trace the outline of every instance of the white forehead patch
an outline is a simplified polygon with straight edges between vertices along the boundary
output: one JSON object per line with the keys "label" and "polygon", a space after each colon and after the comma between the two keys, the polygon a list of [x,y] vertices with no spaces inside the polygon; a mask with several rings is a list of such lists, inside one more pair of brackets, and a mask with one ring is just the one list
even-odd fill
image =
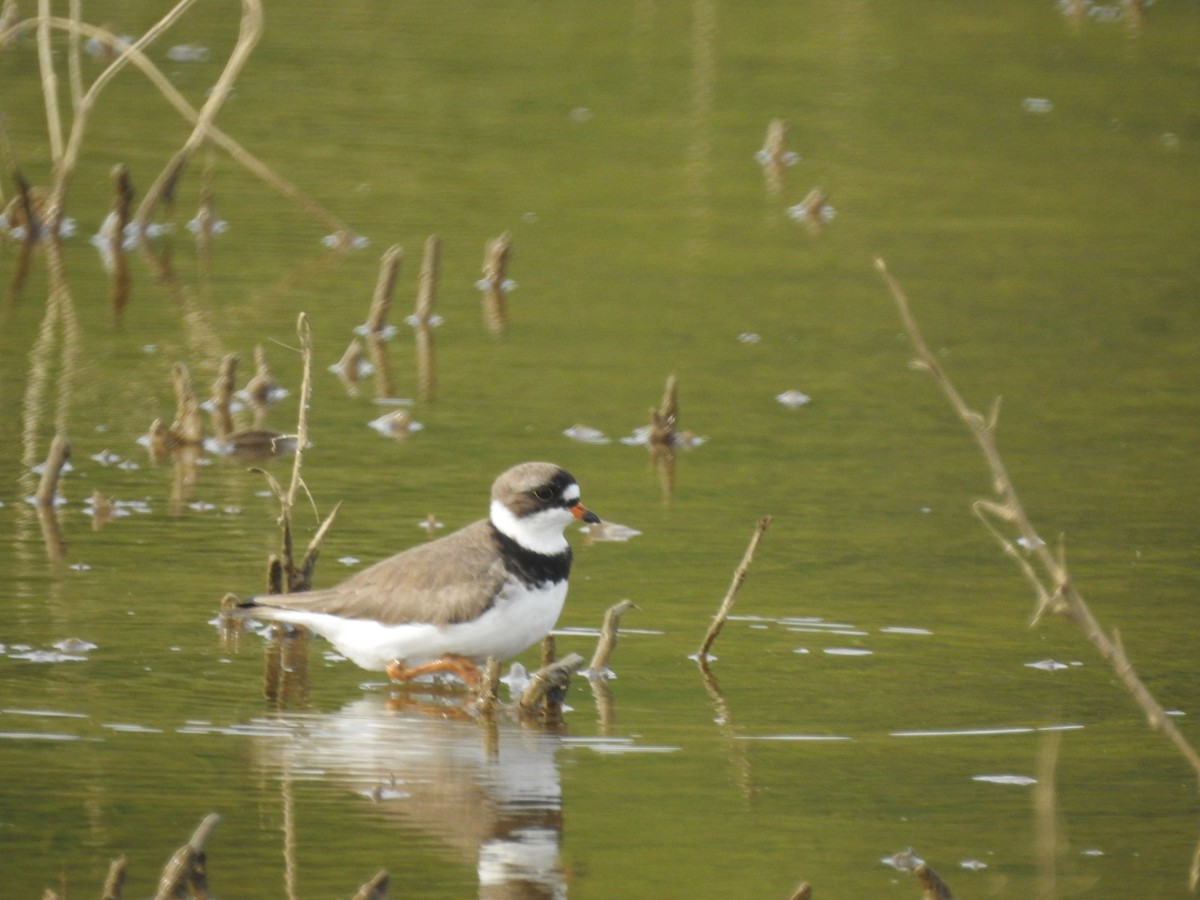
{"label": "white forehead patch", "polygon": [[562,493],[562,500],[572,503],[580,499],[581,494],[579,486],[577,483],[571,483],[565,487]]}

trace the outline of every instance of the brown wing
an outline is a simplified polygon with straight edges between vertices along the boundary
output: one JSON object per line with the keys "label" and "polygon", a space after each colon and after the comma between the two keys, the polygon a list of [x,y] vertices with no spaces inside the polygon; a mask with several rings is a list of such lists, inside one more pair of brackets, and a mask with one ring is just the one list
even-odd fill
{"label": "brown wing", "polygon": [[389,625],[416,622],[447,624],[474,618],[484,610],[507,576],[503,563],[497,555],[490,524],[481,520],[439,540],[416,546],[364,569],[332,588],[293,594],[254,598],[257,605],[328,613],[345,617],[373,619]]}

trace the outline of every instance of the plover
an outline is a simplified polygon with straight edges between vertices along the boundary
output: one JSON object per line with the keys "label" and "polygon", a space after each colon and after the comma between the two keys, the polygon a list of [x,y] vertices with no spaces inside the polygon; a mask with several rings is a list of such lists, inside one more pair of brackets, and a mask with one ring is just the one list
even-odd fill
{"label": "plover", "polygon": [[574,519],[598,525],[600,518],[581,503],[579,486],[572,474],[549,462],[526,462],[501,473],[491,488],[490,516],[435,541],[418,545],[368,567],[331,588],[286,595],[265,595],[241,600],[235,612],[303,626],[328,639],[344,656],[365,669],[386,671],[390,678],[403,681],[431,672],[450,671],[472,685],[478,680],[478,664],[489,658],[508,659],[544,637],[554,627],[566,598],[572,553],[563,531]]}

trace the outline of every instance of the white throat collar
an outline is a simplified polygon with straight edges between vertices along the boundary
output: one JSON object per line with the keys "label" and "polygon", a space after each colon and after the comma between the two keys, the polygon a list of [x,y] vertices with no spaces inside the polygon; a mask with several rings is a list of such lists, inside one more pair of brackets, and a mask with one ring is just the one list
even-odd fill
{"label": "white throat collar", "polygon": [[550,508],[518,519],[501,501],[493,500],[490,507],[490,520],[498,530],[527,550],[550,556],[559,555],[570,548],[563,534],[563,530],[574,518],[569,510],[559,507]]}

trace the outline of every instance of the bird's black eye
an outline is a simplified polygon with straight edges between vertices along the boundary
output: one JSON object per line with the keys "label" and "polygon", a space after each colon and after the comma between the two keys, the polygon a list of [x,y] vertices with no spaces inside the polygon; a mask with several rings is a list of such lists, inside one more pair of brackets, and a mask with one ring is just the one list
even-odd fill
{"label": "bird's black eye", "polygon": [[533,496],[540,501],[547,502],[553,498],[554,494],[553,490],[548,487],[539,487],[532,491]]}

